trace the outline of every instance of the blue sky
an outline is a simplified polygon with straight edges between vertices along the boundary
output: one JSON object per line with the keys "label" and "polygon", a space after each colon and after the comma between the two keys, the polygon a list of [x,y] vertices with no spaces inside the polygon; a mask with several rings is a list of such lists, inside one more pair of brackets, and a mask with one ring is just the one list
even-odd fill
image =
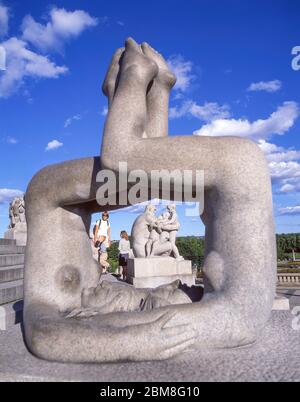
{"label": "blue sky", "polygon": [[[64,0],[51,3],[43,0],[0,0],[0,45],[7,50],[6,70],[0,71],[0,237],[7,228],[8,203],[13,196],[25,190],[33,174],[46,165],[80,157],[98,155],[105,116],[106,99],[101,92],[101,84],[113,51],[124,43],[125,38],[132,35],[138,42],[147,41],[167,58],[178,77],[178,82],[173,92],[170,104],[170,133],[192,135],[241,135],[255,140],[266,153],[273,181],[274,209],[277,233],[300,231],[300,143],[299,94],[300,72],[292,69],[292,49],[300,44],[300,3],[294,0],[250,1],[154,0],[150,3],[138,1]],[[129,230],[136,214],[132,211],[111,214],[113,237],[117,238],[121,229]],[[181,234],[202,235],[205,231],[198,218],[185,216],[183,207],[178,207],[182,225]]]}

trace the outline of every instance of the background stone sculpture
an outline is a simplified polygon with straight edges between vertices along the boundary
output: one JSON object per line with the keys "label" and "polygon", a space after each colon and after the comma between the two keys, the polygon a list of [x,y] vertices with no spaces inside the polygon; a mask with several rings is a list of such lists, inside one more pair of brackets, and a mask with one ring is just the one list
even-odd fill
{"label": "background stone sculpture", "polygon": [[26,246],[27,236],[27,229],[25,213],[25,200],[24,196],[22,197],[15,197],[11,202],[9,206],[9,215],[10,223],[8,229],[4,234],[4,238],[8,239],[12,239],[16,240],[16,244],[22,246]]}
{"label": "background stone sculpture", "polygon": [[[172,204],[167,206],[167,212],[164,213],[158,218],[157,227],[155,230],[159,235],[158,241],[154,242],[150,251],[146,256],[170,255],[174,256],[178,260],[183,260],[183,258],[179,253],[178,249],[176,245],[176,238],[180,225],[176,211],[176,204]],[[165,253],[165,247],[169,245],[170,249]]]}
{"label": "background stone sculpture", "polygon": [[176,237],[180,226],[176,211],[176,206],[172,204],[167,206],[167,211],[158,217],[155,216],[156,207],[152,205],[147,206],[144,213],[138,217],[133,224],[132,233],[133,250],[135,257],[141,258],[159,256],[174,256],[177,260],[181,260],[184,258],[180,256],[176,243]]}
{"label": "background stone sculpture", "polygon": [[10,222],[9,229],[11,229],[15,227],[18,223],[22,223],[26,222],[25,213],[25,201],[24,197],[15,197],[9,206],[9,214]]}
{"label": "background stone sculpture", "polygon": [[[236,347],[254,342],[269,318],[275,293],[275,241],[272,208],[271,184],[267,164],[261,150],[251,141],[235,137],[168,137],[168,96],[175,80],[162,56],[145,43],[140,46],[129,38],[125,47],[116,51],[108,71],[103,88],[109,99],[109,110],[103,137],[101,157],[76,160],[45,168],[32,179],[26,194],[26,214],[28,225],[28,241],[25,272],[25,336],[28,347],[36,355],[49,360],[80,362],[99,362],[125,360],[142,360],[165,359],[183,351],[198,339],[203,347]],[[93,260],[88,233],[91,213],[103,210],[95,201],[97,186],[95,178],[99,169],[111,169],[118,175],[119,161],[127,161],[129,170],[142,169],[150,176],[152,169],[185,170],[203,169],[205,173],[205,205],[202,219],[206,227],[206,255],[204,264],[205,292],[202,302],[168,306],[144,312],[112,313],[79,320],[64,318],[67,312],[81,307],[81,293],[84,288],[96,287],[98,282],[97,265]]]}

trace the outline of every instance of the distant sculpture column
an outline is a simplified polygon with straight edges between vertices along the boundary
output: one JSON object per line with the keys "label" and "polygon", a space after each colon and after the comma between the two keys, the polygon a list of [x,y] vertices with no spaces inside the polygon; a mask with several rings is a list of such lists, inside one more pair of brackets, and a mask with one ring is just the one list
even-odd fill
{"label": "distant sculpture column", "polygon": [[19,246],[25,246],[27,241],[27,227],[25,215],[25,200],[24,196],[20,197],[15,197],[9,206],[9,215],[10,223],[7,231],[5,232],[4,237],[6,239],[11,239],[16,240],[16,244]]}

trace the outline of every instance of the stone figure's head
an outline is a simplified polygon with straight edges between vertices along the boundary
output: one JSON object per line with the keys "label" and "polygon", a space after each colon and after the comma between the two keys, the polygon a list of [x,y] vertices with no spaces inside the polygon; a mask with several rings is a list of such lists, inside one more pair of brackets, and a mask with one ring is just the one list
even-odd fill
{"label": "stone figure's head", "polygon": [[[167,300],[169,305],[170,304],[182,304],[191,303],[191,300],[180,288],[182,285],[180,280],[178,279],[169,284],[165,285],[162,285],[156,288],[152,291],[152,295],[159,298],[159,300]],[[160,307],[159,305],[155,305],[154,308]]]}
{"label": "stone figure's head", "polygon": [[155,205],[151,204],[150,204],[146,206],[145,211],[147,213],[149,213],[153,215],[156,213],[157,209]]}
{"label": "stone figure's head", "polygon": [[162,221],[168,219],[169,217],[169,212],[164,212],[160,215],[159,220],[161,220]]}
{"label": "stone figure's head", "polygon": [[176,204],[169,204],[168,206],[167,204],[167,208],[169,212],[175,212],[176,210]]}
{"label": "stone figure's head", "polygon": [[10,204],[10,208],[19,208],[21,206],[25,207],[25,201],[23,196],[19,197],[15,197],[11,203]]}

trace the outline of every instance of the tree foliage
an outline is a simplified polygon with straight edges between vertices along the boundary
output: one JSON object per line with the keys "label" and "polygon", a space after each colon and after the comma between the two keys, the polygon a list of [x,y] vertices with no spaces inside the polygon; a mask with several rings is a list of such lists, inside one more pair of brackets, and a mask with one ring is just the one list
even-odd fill
{"label": "tree foliage", "polygon": [[[204,255],[204,239],[198,237],[191,236],[187,237],[178,237],[176,241],[177,246],[181,255],[187,260],[191,260],[193,265],[195,264],[200,267],[203,261]],[[108,260],[112,268],[118,267],[118,241],[113,242],[108,250]]]}
{"label": "tree foliage", "polygon": [[277,234],[276,236],[277,248],[277,256],[279,260],[282,260],[286,258],[288,254],[292,252],[293,250],[297,253],[298,252],[299,254],[300,250],[300,233],[292,233],[288,234]]}
{"label": "tree foliage", "polygon": [[196,237],[192,236],[188,236],[186,237],[178,237],[176,243],[177,246],[181,255],[187,260],[191,260],[193,265],[197,265],[199,267],[202,265],[204,257],[204,238]]}
{"label": "tree foliage", "polygon": [[[191,260],[193,265],[197,265],[199,267],[202,265],[204,257],[204,238],[192,236],[185,237],[178,237],[176,241],[177,246],[181,255],[187,260]],[[300,253],[300,233],[292,233],[288,234],[276,234],[277,250],[277,255],[279,260],[284,260],[294,249],[295,253]],[[110,264],[115,268],[118,264],[118,241],[112,243],[111,247],[108,250],[108,255]]]}

